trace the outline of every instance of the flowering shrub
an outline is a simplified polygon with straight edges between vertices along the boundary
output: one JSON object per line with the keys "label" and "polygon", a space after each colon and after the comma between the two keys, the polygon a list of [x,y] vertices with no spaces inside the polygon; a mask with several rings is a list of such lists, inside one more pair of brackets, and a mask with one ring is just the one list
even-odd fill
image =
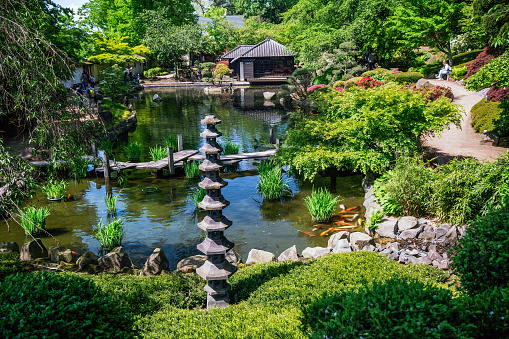
{"label": "flowering shrub", "polygon": [[478,72],[466,80],[467,89],[472,90],[481,90],[481,89],[494,86],[498,88],[509,87],[509,51],[506,51],[505,53],[498,57],[492,60],[481,68]]}
{"label": "flowering shrub", "polygon": [[437,85],[432,88],[425,88],[415,89],[414,91],[420,92],[425,98],[426,98],[427,102],[432,102],[443,96],[448,98],[452,100],[453,98],[453,94],[451,88]]}
{"label": "flowering shrub", "polygon": [[325,84],[317,84],[319,85],[314,85],[308,88],[307,91],[310,92],[311,92],[319,88],[322,88],[326,86]]}
{"label": "flowering shrub", "polygon": [[220,61],[216,63],[216,68],[219,64],[223,64],[228,67],[229,67],[229,61],[225,60],[221,60],[223,61]]}
{"label": "flowering shrub", "polygon": [[336,87],[336,90],[340,92],[343,92],[345,90],[341,87]]}
{"label": "flowering shrub", "polygon": [[494,102],[498,102],[502,100],[503,99],[509,99],[509,87],[498,88],[494,86],[488,91],[487,96],[488,99]]}
{"label": "flowering shrub", "polygon": [[380,87],[382,84],[382,82],[378,81],[368,77],[364,77],[359,81],[358,86],[359,87],[365,89],[377,87]]}

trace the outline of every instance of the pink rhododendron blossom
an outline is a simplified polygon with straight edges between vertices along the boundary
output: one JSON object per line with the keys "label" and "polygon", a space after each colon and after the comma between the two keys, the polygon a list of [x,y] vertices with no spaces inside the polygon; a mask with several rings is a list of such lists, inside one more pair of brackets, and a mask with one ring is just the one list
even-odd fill
{"label": "pink rhododendron blossom", "polygon": [[318,88],[322,88],[326,86],[325,84],[321,84],[317,85],[314,85],[308,88],[307,91],[309,92],[313,91]]}

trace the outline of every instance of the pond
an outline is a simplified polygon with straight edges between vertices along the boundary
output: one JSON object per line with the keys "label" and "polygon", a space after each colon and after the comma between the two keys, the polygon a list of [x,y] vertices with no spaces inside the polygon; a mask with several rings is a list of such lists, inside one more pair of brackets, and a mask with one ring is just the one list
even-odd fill
{"label": "pond", "polygon": [[[55,237],[43,236],[43,242],[47,247],[56,245],[55,238],[61,244],[81,254],[88,250],[99,253],[100,245],[94,237],[94,232],[99,221],[109,219],[103,198],[107,192],[119,196],[117,203],[117,217],[123,218],[125,227],[124,248],[139,268],[156,247],[162,248],[170,261],[171,270],[175,268],[178,261],[190,255],[201,254],[195,247],[206,235],[196,226],[205,216],[205,211],[197,211],[190,197],[200,180],[182,177],[166,178],[156,178],[149,172],[131,171],[125,190],[113,180],[107,183],[103,178],[88,178],[79,183],[71,182],[65,194],[73,195],[70,201],[56,203],[47,201],[46,197],[40,190],[25,205],[47,206],[51,213],[47,220],[47,230]],[[234,94],[220,95],[205,95],[202,89],[168,89],[146,90],[136,104],[138,123],[136,130],[129,134],[129,141],[138,140],[147,148],[161,143],[168,134],[182,134],[185,149],[197,149],[204,143],[199,134],[203,128],[200,121],[205,115],[213,114],[224,122],[217,127],[224,134],[221,141],[230,140],[240,144],[242,152],[254,151],[253,138],[268,140],[270,128],[276,129],[276,137],[283,136],[288,124],[287,114],[276,106],[269,105],[263,98],[263,89],[237,89]],[[220,174],[229,183],[222,191],[223,195],[232,204],[223,210],[224,215],[234,223],[225,233],[226,237],[235,244],[235,249],[246,261],[248,252],[253,248],[266,250],[278,255],[292,245],[296,245],[299,252],[309,246],[326,246],[329,237],[312,237],[299,233],[298,230],[311,231],[314,224],[304,205],[304,197],[310,195],[313,188],[329,187],[331,179],[319,177],[313,184],[294,178],[288,178],[294,196],[280,201],[264,201],[256,188],[259,178],[256,168],[257,162],[244,160],[235,171]],[[341,203],[348,207],[362,205],[364,193],[361,186],[361,175],[338,178],[336,193],[342,197]],[[19,245],[30,239],[11,218],[7,221],[0,221],[0,241],[16,241]],[[155,106],[151,99],[156,92],[163,100],[159,106]],[[156,187],[157,191],[153,193],[144,193],[143,188]],[[122,152],[118,151],[117,158],[124,161]]]}

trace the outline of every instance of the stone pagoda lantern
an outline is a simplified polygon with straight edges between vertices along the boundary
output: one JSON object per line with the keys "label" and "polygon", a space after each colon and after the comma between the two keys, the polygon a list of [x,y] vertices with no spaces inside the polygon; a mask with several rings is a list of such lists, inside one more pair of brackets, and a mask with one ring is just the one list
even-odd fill
{"label": "stone pagoda lantern", "polygon": [[207,259],[203,265],[196,270],[197,274],[208,282],[204,289],[208,293],[207,300],[207,309],[218,307],[225,308],[229,303],[228,290],[230,286],[226,281],[229,276],[237,269],[225,259],[226,252],[234,247],[234,243],[227,240],[223,233],[226,229],[232,225],[232,222],[222,215],[222,210],[230,204],[221,194],[221,189],[228,184],[219,176],[219,170],[223,167],[218,154],[222,149],[215,139],[223,134],[216,130],[215,125],[222,122],[210,114],[200,121],[208,126],[199,136],[206,138],[206,142],[199,151],[205,154],[205,159],[199,168],[206,173],[204,180],[199,183],[200,187],[206,190],[206,195],[203,200],[198,206],[207,211],[207,215],[202,222],[198,223],[198,227],[207,232],[207,236],[205,240],[197,246],[198,250],[207,255]]}

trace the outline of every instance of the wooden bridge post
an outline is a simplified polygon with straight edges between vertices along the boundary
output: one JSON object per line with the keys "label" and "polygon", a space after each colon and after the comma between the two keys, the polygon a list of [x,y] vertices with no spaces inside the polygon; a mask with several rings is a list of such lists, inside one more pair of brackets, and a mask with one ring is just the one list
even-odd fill
{"label": "wooden bridge post", "polygon": [[270,131],[270,144],[274,144],[276,143],[275,140],[275,134],[274,129],[271,128]]}
{"label": "wooden bridge post", "polygon": [[173,148],[171,147],[167,147],[168,163],[169,174],[172,175],[176,174],[175,173],[174,165]]}
{"label": "wooden bridge post", "polygon": [[104,177],[107,179],[111,178],[110,177],[109,156],[105,150],[102,150],[102,159],[103,163]]}
{"label": "wooden bridge post", "polygon": [[178,134],[180,135],[177,135],[178,143],[178,149],[177,147],[178,152],[183,151],[183,143],[182,134]]}

